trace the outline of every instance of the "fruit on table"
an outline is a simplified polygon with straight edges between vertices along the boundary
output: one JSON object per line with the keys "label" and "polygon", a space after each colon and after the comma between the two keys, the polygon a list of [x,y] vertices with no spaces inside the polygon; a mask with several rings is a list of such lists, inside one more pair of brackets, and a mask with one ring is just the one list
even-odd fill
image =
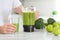
{"label": "fruit on table", "polygon": [[60,34],[60,27],[54,27],[53,29],[53,33],[56,37],[57,36]]}
{"label": "fruit on table", "polygon": [[49,32],[52,32],[53,30],[53,25],[49,24],[50,25],[46,26],[46,30]]}
{"label": "fruit on table", "polygon": [[56,22],[54,23],[53,24],[54,28],[53,29],[53,33],[56,37],[57,36],[60,34],[60,22]]}
{"label": "fruit on table", "polygon": [[52,23],[57,22],[52,18],[48,18],[47,20],[48,24],[54,24]]}
{"label": "fruit on table", "polygon": [[54,24],[53,22],[53,27],[59,27],[59,25],[56,21]]}
{"label": "fruit on table", "polygon": [[59,26],[60,26],[60,22],[56,22]]}

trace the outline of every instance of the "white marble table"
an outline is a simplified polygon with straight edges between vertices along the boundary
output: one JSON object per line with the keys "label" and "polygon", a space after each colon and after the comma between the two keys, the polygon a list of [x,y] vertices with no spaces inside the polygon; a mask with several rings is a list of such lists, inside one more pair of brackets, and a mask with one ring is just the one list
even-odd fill
{"label": "white marble table", "polygon": [[45,28],[44,30],[37,30],[34,32],[23,32],[23,31],[13,34],[0,34],[0,40],[60,40],[60,36],[55,36],[51,33],[46,32]]}
{"label": "white marble table", "polygon": [[10,34],[0,34],[0,40],[60,40],[60,36],[55,36],[51,33],[46,32],[45,28],[44,30],[35,30],[35,32],[23,32],[23,28],[22,27],[23,23],[20,17],[20,29],[19,27],[20,31],[18,33]]}

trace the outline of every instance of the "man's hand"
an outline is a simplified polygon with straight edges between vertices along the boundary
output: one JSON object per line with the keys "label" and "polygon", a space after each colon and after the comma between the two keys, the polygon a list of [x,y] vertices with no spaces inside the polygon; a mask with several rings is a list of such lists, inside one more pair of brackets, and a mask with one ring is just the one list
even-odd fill
{"label": "man's hand", "polygon": [[24,7],[21,5],[13,9],[14,11],[15,12],[20,14],[21,16],[22,14],[22,12]]}
{"label": "man's hand", "polygon": [[16,28],[14,25],[10,24],[4,24],[6,25],[2,25],[4,26],[0,28],[0,33],[4,34],[15,33],[16,29]]}

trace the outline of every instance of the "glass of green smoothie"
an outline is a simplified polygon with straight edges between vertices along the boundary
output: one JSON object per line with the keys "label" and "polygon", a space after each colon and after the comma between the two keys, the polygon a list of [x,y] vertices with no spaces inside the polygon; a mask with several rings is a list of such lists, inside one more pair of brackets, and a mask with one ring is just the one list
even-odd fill
{"label": "glass of green smoothie", "polygon": [[16,13],[12,14],[11,13],[11,17],[10,21],[12,22],[9,22],[16,26],[16,32],[19,32],[19,21],[20,17],[19,19],[19,14],[14,14]]}
{"label": "glass of green smoothie", "polygon": [[24,32],[33,32],[34,30],[35,18],[35,12],[30,9],[28,11],[28,9],[24,11],[23,12],[23,24]]}

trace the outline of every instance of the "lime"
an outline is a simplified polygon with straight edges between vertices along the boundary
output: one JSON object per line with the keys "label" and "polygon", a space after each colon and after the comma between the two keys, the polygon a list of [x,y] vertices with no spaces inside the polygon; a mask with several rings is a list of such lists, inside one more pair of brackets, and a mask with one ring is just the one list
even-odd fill
{"label": "lime", "polygon": [[46,26],[46,30],[49,32],[52,32],[53,30],[53,25],[49,24],[50,25]]}
{"label": "lime", "polygon": [[53,27],[59,27],[59,25],[56,21],[54,24],[53,22]]}
{"label": "lime", "polygon": [[53,33],[56,37],[57,36],[60,34],[60,27],[54,27],[53,29]]}
{"label": "lime", "polygon": [[60,27],[60,22],[58,22],[57,23]]}

